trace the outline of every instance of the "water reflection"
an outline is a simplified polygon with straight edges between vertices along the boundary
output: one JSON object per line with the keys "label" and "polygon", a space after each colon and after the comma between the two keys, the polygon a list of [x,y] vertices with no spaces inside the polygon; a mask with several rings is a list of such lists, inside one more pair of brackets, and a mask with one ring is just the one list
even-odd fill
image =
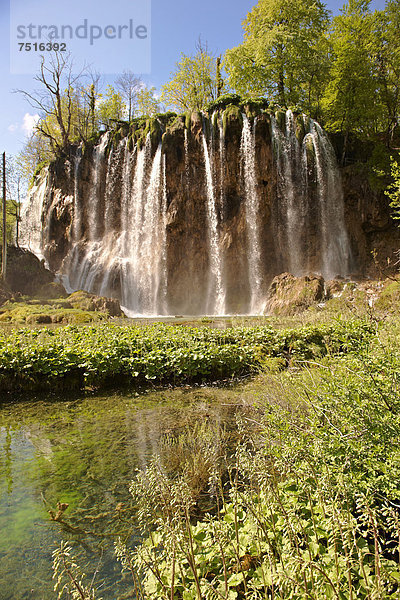
{"label": "water reflection", "polygon": [[113,598],[116,584],[120,594],[129,592],[129,582],[123,578],[113,555],[113,542],[117,535],[130,536],[133,544],[139,539],[132,516],[133,509],[127,487],[138,469],[144,468],[152,456],[166,451],[162,441],[166,434],[174,435],[201,422],[218,432],[223,426],[234,433],[237,413],[251,410],[240,386],[231,389],[205,388],[185,388],[127,395],[116,394],[73,398],[66,401],[38,398],[34,400],[2,403],[0,409],[0,600],[22,599],[47,600],[53,597],[51,574],[51,553],[62,540],[72,540],[79,553],[79,560],[87,574],[99,568],[100,595],[106,600]]}

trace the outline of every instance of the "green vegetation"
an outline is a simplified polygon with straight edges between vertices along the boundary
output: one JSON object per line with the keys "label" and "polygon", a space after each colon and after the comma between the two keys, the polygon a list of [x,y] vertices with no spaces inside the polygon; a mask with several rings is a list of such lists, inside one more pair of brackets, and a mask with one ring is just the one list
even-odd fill
{"label": "green vegetation", "polygon": [[225,67],[228,72],[230,85],[241,94],[253,96],[268,96],[282,106],[301,104],[305,106],[308,114],[314,113],[319,101],[320,87],[326,72],[328,47],[324,35],[329,23],[329,14],[324,4],[319,0],[313,3],[303,0],[299,0],[289,3],[284,0],[270,0],[269,2],[261,1],[250,12],[244,22],[245,38],[243,44],[226,52],[224,61]]}
{"label": "green vegetation", "polygon": [[395,219],[400,219],[400,165],[396,160],[392,159],[391,166],[392,183],[388,187],[386,193],[391,201],[390,205],[394,210],[394,215],[393,215]]}
{"label": "green vegetation", "polygon": [[[398,392],[400,366],[399,320],[381,325],[378,336],[371,335],[374,328],[358,321],[328,325],[330,340],[321,355],[313,349],[310,336],[302,348],[306,329],[278,332],[287,340],[290,335],[300,347],[301,362],[293,361],[290,370],[268,369],[255,380],[245,397],[251,397],[259,415],[239,422],[240,440],[232,454],[223,443],[223,436],[205,427],[166,437],[164,446],[170,449],[169,459],[164,455],[155,458],[147,468],[138,472],[130,487],[135,515],[142,529],[143,541],[132,550],[128,533],[115,544],[116,553],[138,599],[237,599],[313,600],[356,598],[381,600],[398,597],[400,581],[399,557],[400,539],[399,501],[400,407]],[[82,574],[75,568],[71,547],[65,545],[55,553],[55,574],[71,591]],[[285,356],[273,343],[265,328],[221,332],[202,329],[203,339],[218,336],[249,336],[261,346],[270,348],[269,356]],[[97,596],[88,578],[82,580],[87,588],[86,598]],[[201,499],[207,492],[213,508],[201,509]],[[324,327],[306,328],[319,338]],[[65,564],[58,561],[64,554]]]}
{"label": "green vegetation", "polygon": [[146,541],[133,553],[120,541],[115,548],[125,569],[144,580],[141,598],[273,598],[277,599],[336,598],[397,598],[400,578],[398,559],[400,533],[398,511],[400,404],[394,388],[399,380],[400,354],[380,346],[371,351],[364,345],[359,355],[326,362],[318,368],[292,376],[277,376],[275,397],[271,396],[272,380],[264,396],[266,415],[260,424],[262,441],[246,437],[236,452],[227,484],[214,478],[214,491],[218,512],[196,521],[190,517],[194,503],[192,492],[184,477],[172,480],[162,472],[156,461],[131,484],[131,492],[137,505]]}
{"label": "green vegetation", "polygon": [[126,326],[107,324],[81,328],[73,326],[52,330],[46,329],[33,331],[25,329],[9,332],[2,332],[0,336],[0,390],[48,388],[61,385],[69,387],[100,386],[105,384],[126,382],[141,385],[151,382],[159,384],[210,381],[237,376],[256,371],[271,357],[282,358],[287,363],[321,357],[329,353],[339,353],[357,348],[360,343],[371,335],[371,327],[363,321],[339,321],[332,325],[311,326],[292,330],[275,330],[268,326],[253,328],[238,328],[221,331],[215,329],[166,326],[161,324],[144,327]]}
{"label": "green vegetation", "polygon": [[236,92],[253,97],[264,96],[283,107],[297,106],[302,111],[317,119],[331,132],[339,132],[345,136],[345,151],[348,136],[353,132],[364,139],[384,139],[386,144],[392,145],[398,131],[400,58],[398,31],[400,14],[398,2],[388,1],[384,10],[371,11],[369,0],[351,0],[344,4],[340,14],[332,18],[324,3],[319,1],[312,3],[302,0],[289,3],[285,0],[259,0],[244,21],[244,41],[240,46],[226,51],[224,62],[229,84]]}
{"label": "green vegetation", "polygon": [[219,71],[214,57],[210,54],[206,45],[204,47],[200,40],[195,47],[197,51],[195,55],[189,56],[182,54],[181,59],[176,65],[176,69],[170,81],[162,87],[162,100],[179,111],[183,112],[189,110],[202,110],[210,102],[214,100],[219,96],[221,91],[220,86]]}

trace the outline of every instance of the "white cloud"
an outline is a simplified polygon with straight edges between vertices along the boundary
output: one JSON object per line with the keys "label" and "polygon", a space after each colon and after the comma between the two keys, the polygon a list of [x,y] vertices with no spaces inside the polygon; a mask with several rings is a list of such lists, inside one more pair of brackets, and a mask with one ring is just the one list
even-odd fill
{"label": "white cloud", "polygon": [[22,131],[26,136],[30,136],[32,133],[35,126],[39,119],[39,114],[31,114],[27,112],[23,118],[22,123],[11,123],[7,128],[10,133],[14,133],[18,131]]}
{"label": "white cloud", "polygon": [[21,128],[25,133],[28,136],[32,133],[35,126],[39,119],[40,118],[38,114],[33,115],[29,113],[25,113],[24,117],[23,118],[23,122]]}

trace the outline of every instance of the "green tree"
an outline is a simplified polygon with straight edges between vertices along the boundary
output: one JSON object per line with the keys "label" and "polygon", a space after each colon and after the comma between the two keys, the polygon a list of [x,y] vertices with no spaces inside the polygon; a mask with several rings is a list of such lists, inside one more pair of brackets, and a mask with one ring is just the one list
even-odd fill
{"label": "green tree", "polygon": [[136,110],[138,115],[144,115],[153,116],[160,111],[160,105],[158,100],[155,96],[156,88],[154,87],[149,88],[146,86],[142,86],[136,93]]}
{"label": "green tree", "polygon": [[109,127],[113,121],[123,120],[125,112],[125,106],[121,94],[115,90],[115,89],[112,85],[108,85],[104,96],[98,107],[98,117],[100,122]]}
{"label": "green tree", "polygon": [[400,165],[398,161],[392,158],[391,164],[391,168],[392,182],[388,187],[385,193],[389,198],[391,200],[390,205],[394,210],[393,214],[393,218],[400,220]]}
{"label": "green tree", "polygon": [[340,15],[334,18],[330,39],[332,47],[333,61],[328,84],[323,99],[323,104],[325,119],[325,124],[331,131],[342,132],[345,138],[344,149],[345,154],[348,136],[350,132],[355,132],[360,135],[370,135],[376,132],[377,126],[377,116],[381,108],[374,75],[374,68],[373,55],[374,50],[373,37],[373,28],[374,20],[369,8],[370,0],[349,0],[348,4],[344,5]]}
{"label": "green tree", "polygon": [[315,106],[319,100],[329,64],[328,45],[325,35],[329,22],[329,14],[324,3],[319,0],[259,0],[258,4],[251,11],[244,22],[244,40],[241,45],[225,52],[224,65],[229,77],[229,83],[239,94],[252,96],[267,95],[282,106],[301,105],[310,113],[315,112]]}
{"label": "green tree", "polygon": [[379,114],[381,121],[380,126],[386,133],[386,140],[388,145],[392,144],[395,131],[399,124],[400,106],[400,6],[398,1],[388,0],[384,11],[377,11],[374,15],[374,24],[373,55],[376,81],[383,111]]}
{"label": "green tree", "polygon": [[216,99],[219,90],[221,90],[221,82],[215,58],[208,52],[208,48],[199,41],[196,46],[196,55],[188,56],[182,53],[180,61],[176,63],[176,69],[172,76],[171,80],[162,88],[162,100],[179,111],[196,110],[202,110],[211,101]]}

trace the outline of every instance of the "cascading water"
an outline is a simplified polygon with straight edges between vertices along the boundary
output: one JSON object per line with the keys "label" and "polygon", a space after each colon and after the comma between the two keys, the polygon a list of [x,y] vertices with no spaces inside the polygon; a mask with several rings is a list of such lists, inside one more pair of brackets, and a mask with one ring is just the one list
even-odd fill
{"label": "cascading water", "polygon": [[57,267],[67,290],[85,289],[98,294],[118,296],[128,315],[259,313],[263,308],[267,285],[276,274],[287,270],[297,275],[320,271],[324,277],[347,274],[349,267],[349,241],[346,231],[340,178],[333,150],[326,135],[317,123],[288,111],[273,115],[260,115],[253,119],[243,115],[242,130],[237,119],[230,131],[229,118],[213,115],[209,137],[205,123],[177,132],[176,138],[169,132],[159,145],[149,133],[141,146],[130,146],[132,137],[113,138],[110,132],[102,135],[92,152],[78,149],[70,162],[64,180],[69,182],[64,192],[57,187],[56,174],[43,172],[31,193],[31,202],[25,207],[20,239],[21,244],[46,258],[58,247],[53,237],[63,228],[54,220],[64,213],[63,254]]}
{"label": "cascading water", "polygon": [[42,223],[44,202],[47,191],[48,181],[48,170],[46,167],[41,173],[30,190],[27,198],[23,205],[21,213],[21,222],[19,230],[19,243],[20,247],[25,248],[33,253],[41,259],[43,258],[43,227]]}
{"label": "cascading water", "polygon": [[74,158],[74,204],[73,215],[74,213],[72,236],[74,242],[77,243],[81,239],[82,231],[82,207],[80,202],[79,183],[79,170],[81,162],[82,156],[82,145],[80,145],[77,150],[76,154]]}
{"label": "cascading water", "polygon": [[220,219],[222,222],[225,218],[226,209],[225,202],[225,190],[224,186],[225,174],[225,164],[226,160],[225,153],[225,138],[223,126],[223,121],[222,117],[218,120],[219,138],[219,148],[220,176]]}
{"label": "cascading water", "polygon": [[260,233],[259,202],[257,187],[255,153],[255,133],[256,121],[255,119],[252,132],[249,120],[245,114],[243,114],[243,125],[240,151],[243,163],[244,171],[245,200],[244,204],[246,216],[248,247],[247,253],[250,294],[250,313],[253,314],[260,310],[260,296],[262,280],[261,247]]}
{"label": "cascading water", "polygon": [[302,251],[302,240],[307,223],[304,218],[306,214],[305,206],[306,200],[306,169],[302,157],[301,148],[296,135],[296,129],[292,111],[287,110],[285,115],[284,132],[280,129],[274,116],[271,120],[274,152],[276,158],[277,176],[277,195],[278,199],[277,232],[281,253],[287,252],[288,258],[287,269],[295,275],[302,275],[307,269],[304,258],[304,251]]}
{"label": "cascading water", "polygon": [[202,139],[206,176],[207,206],[209,247],[210,275],[209,289],[207,303],[207,313],[212,314],[225,314],[225,291],[223,287],[222,276],[222,263],[218,231],[218,221],[215,197],[215,189],[210,158],[206,137],[203,132]]}
{"label": "cascading water", "polygon": [[[288,270],[295,275],[302,275],[310,271],[307,237],[312,226],[311,212],[316,213],[318,221],[315,225],[320,234],[319,263],[312,266],[326,278],[331,278],[337,275],[347,275],[350,252],[348,238],[344,221],[343,194],[339,171],[332,146],[327,136],[318,123],[303,116],[299,117],[305,130],[304,138],[300,143],[297,134],[299,126],[295,121],[292,111],[286,110],[284,130],[279,127],[277,120],[273,115],[271,122],[274,153],[277,171],[277,213],[276,224],[281,254],[287,257],[283,259],[283,269]],[[311,164],[315,164],[317,194],[315,199],[316,203],[312,210],[310,206],[309,172]],[[312,150],[310,157],[310,143]]]}
{"label": "cascading water", "polygon": [[320,210],[321,236],[321,248],[322,260],[321,273],[328,279],[344,273],[348,274],[350,253],[349,241],[345,225],[344,214],[343,191],[336,159],[331,143],[319,124],[310,119],[310,130],[304,139],[304,154],[306,158],[306,147],[308,140],[311,140],[314,151],[318,185],[318,194]]}

